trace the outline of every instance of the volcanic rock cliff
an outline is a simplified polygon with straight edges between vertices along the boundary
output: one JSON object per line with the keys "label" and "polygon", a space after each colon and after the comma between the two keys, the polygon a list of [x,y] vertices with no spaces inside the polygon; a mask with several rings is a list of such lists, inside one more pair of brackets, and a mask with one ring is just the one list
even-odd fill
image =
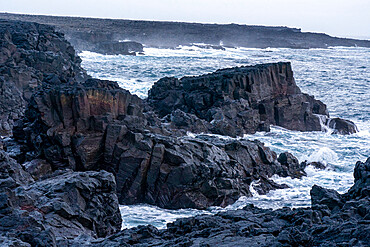
{"label": "volcanic rock cliff", "polygon": [[[325,104],[311,96],[301,92],[294,79],[291,63],[279,63],[223,69],[210,74],[195,77],[173,78],[164,78],[155,83],[149,93],[148,102],[161,117],[168,115],[167,119],[178,128],[187,128],[193,132],[207,131],[217,134],[235,136],[258,131],[269,131],[269,125],[277,125],[291,130],[308,131],[321,131],[328,120],[329,115]],[[331,127],[340,129],[341,134],[347,134],[357,132],[352,122],[342,121],[344,125],[335,125],[333,120]],[[207,122],[198,124],[188,120],[192,114]]]}

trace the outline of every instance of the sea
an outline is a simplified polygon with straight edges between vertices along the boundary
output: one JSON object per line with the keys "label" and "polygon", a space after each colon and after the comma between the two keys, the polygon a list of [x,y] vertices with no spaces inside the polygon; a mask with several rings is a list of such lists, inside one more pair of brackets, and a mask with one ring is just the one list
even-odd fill
{"label": "sea", "polygon": [[175,49],[144,48],[144,55],[133,56],[117,55],[105,55],[84,51],[79,54],[82,59],[82,65],[92,77],[117,81],[121,87],[126,89],[142,98],[147,97],[148,91],[157,80],[164,77],[174,77],[195,76],[213,72],[218,69],[239,66],[243,66],[282,61],[291,61],[296,82],[302,92],[307,93],[322,101],[327,105],[331,117],[339,117],[351,120],[358,126],[359,132],[351,135],[341,135],[331,134],[330,129],[326,132],[303,132],[287,130],[273,125],[270,132],[262,132],[242,137],[249,140],[257,139],[277,153],[289,152],[296,156],[300,162],[307,161],[318,161],[326,165],[326,170],[319,170],[310,166],[306,168],[307,176],[300,179],[282,178],[277,176],[271,177],[275,182],[288,184],[289,188],[272,191],[266,195],[259,195],[255,192],[251,198],[242,197],[235,203],[225,208],[213,207],[206,210],[187,209],[173,210],[163,209],[155,206],[143,204],[135,205],[121,205],[120,209],[123,221],[122,228],[130,228],[140,225],[150,224],[160,228],[165,228],[167,223],[172,222],[178,218],[187,217],[203,214],[214,214],[224,210],[239,209],[250,203],[262,208],[301,207],[310,206],[310,189],[314,184],[344,193],[353,185],[353,170],[357,161],[365,161],[370,155],[370,48],[349,47],[330,47],[326,49],[298,49],[276,48],[257,49],[247,48],[228,48],[224,50],[206,49],[195,46],[180,46]]}

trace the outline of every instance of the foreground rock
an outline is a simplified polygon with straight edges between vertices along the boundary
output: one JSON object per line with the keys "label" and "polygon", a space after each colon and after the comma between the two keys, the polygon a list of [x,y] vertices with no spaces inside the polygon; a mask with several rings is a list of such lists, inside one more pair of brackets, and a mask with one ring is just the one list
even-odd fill
{"label": "foreground rock", "polygon": [[[217,134],[234,136],[261,131],[268,131],[270,125],[277,125],[291,130],[308,131],[321,131],[324,123],[323,119],[327,120],[329,116],[326,105],[312,96],[302,93],[295,82],[290,63],[276,63],[219,70],[213,73],[196,77],[185,77],[181,79],[173,78],[164,78],[155,83],[149,93],[148,102],[161,117],[166,117],[178,128],[183,128],[198,132],[208,131]],[[347,134],[357,132],[352,122],[336,119],[331,123],[338,122],[335,126],[338,133]],[[205,121],[198,124],[191,120],[194,116]]]}
{"label": "foreground rock", "polygon": [[34,89],[43,81],[55,83],[72,83],[81,80],[86,76],[79,64],[81,61],[70,44],[64,40],[63,34],[54,31],[52,27],[38,24],[12,21],[0,20],[0,135],[10,135],[13,127],[14,121],[21,118]]}
{"label": "foreground rock", "polygon": [[35,183],[31,175],[5,153],[0,150],[0,245],[12,243],[16,246],[60,246],[65,245],[65,241],[69,241],[81,235],[85,235],[93,238],[102,237],[115,233],[121,228],[121,220],[116,193],[116,186],[113,174],[104,171],[98,172],[75,172],[69,171],[50,173],[47,176]]}
{"label": "foreground rock", "polygon": [[284,208],[274,211],[257,208],[249,205],[240,210],[223,212],[213,216],[199,216],[177,220],[173,223],[168,224],[166,230],[159,230],[152,226],[140,226],[136,228],[125,230],[109,238],[89,243],[93,246],[175,246],[370,246],[370,241],[370,157],[365,163],[357,162],[354,173],[356,183],[346,194],[341,195],[334,191],[315,186],[311,189],[312,207],[296,209]]}

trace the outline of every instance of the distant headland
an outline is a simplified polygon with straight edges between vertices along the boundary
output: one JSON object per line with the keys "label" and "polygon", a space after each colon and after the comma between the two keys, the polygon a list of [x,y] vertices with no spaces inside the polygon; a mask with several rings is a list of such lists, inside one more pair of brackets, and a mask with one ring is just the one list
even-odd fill
{"label": "distant headland", "polygon": [[148,47],[171,48],[175,48],[181,45],[203,44],[204,47],[216,49],[222,49],[225,47],[270,48],[294,48],[298,49],[319,48],[325,48],[333,46],[360,47],[370,47],[370,41],[333,37],[323,33],[302,32],[301,29],[279,26],[275,27],[269,26],[242,25],[236,24],[209,24],[178,22],[150,21],[131,20],[72,17],[0,13],[0,19],[16,20],[34,22],[51,25],[66,35],[66,37],[77,50],[87,50],[110,54],[120,53],[121,54],[134,54],[142,51],[142,44]]}

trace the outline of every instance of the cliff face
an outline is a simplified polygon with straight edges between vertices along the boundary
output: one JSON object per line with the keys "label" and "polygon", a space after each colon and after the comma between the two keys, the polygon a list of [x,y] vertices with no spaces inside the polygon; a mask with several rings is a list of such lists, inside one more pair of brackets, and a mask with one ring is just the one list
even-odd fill
{"label": "cliff face", "polygon": [[21,118],[34,89],[42,82],[59,83],[72,83],[80,80],[86,76],[83,70],[80,66],[81,59],[76,56],[73,47],[65,41],[62,34],[54,31],[53,27],[32,23],[28,23],[0,20],[0,106],[0,133],[3,135],[10,135],[14,120]]}
{"label": "cliff face", "polygon": [[68,168],[80,171],[104,169],[115,174],[117,185],[117,194],[120,202],[125,204],[148,203],[167,208],[181,208],[185,207],[204,208],[214,205],[225,206],[236,201],[242,195],[251,196],[250,187],[252,181],[261,181],[255,189],[260,193],[265,193],[272,189],[285,187],[268,180],[274,174],[285,176],[300,177],[304,175],[304,167],[293,157],[287,162],[279,162],[276,154],[259,142],[243,141],[228,141],[216,138],[202,137],[182,137],[180,132],[161,122],[153,113],[145,110],[145,102],[139,98],[120,88],[113,82],[91,79],[78,85],[42,86],[32,97],[23,122],[15,130],[15,135],[19,141],[27,141],[25,160],[33,153],[34,157],[43,157],[51,164],[53,169]]}
{"label": "cliff face", "polygon": [[32,21],[55,26],[69,37],[69,39],[78,49],[82,48],[84,44],[96,44],[100,42],[124,40],[132,40],[149,46],[158,47],[176,47],[180,45],[188,45],[194,43],[202,43],[219,46],[221,42],[223,46],[260,48],[273,47],[300,48],[325,48],[329,46],[355,46],[370,47],[370,41],[339,38],[332,37],[328,35],[320,33],[305,33],[296,28],[278,27],[253,26],[232,24],[226,25],[172,22],[146,21],[117,20],[113,19],[103,19],[68,17],[40,16],[0,13],[0,18],[27,21]]}
{"label": "cliff face", "polygon": [[268,64],[219,70],[214,73],[197,77],[185,77],[181,79],[171,78],[164,78],[154,84],[149,92],[148,101],[159,115],[163,117],[178,110],[194,115],[208,122],[210,131],[214,133],[233,136],[251,133],[261,130],[268,130],[270,125],[277,125],[291,130],[308,131],[321,131],[320,119],[316,114],[328,116],[326,105],[306,94],[302,94],[295,82],[290,63],[278,63],[276,64]]}

